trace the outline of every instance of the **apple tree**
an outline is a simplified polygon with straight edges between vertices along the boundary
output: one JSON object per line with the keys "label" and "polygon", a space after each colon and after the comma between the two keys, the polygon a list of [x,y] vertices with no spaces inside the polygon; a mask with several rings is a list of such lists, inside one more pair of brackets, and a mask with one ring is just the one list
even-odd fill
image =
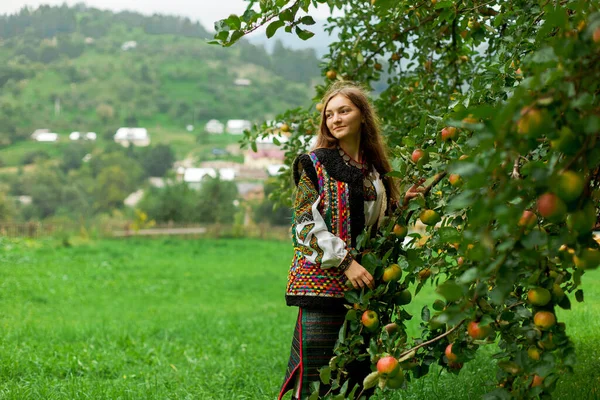
{"label": "apple tree", "polygon": [[[312,8],[319,5],[343,11],[339,17],[329,17],[327,30],[337,36],[322,64],[323,84],[316,87],[315,104],[333,80],[353,80],[379,90],[375,103],[391,150],[394,170],[390,174],[405,188],[423,182],[424,195],[401,205],[375,234],[362,233],[354,252],[380,282],[374,290],[346,292],[350,306],[332,361],[321,370],[321,384],[331,385],[325,398],[360,398],[359,388],[347,387],[345,365],[356,359],[371,358],[373,373],[364,378],[364,387],[401,388],[426,374],[434,362],[454,373],[474,357],[479,347],[497,342],[497,386],[490,388],[489,399],[549,397],[562,374],[572,370],[575,360],[567,325],[556,318],[555,308],[569,309],[572,301],[584,301],[581,283],[586,271],[600,265],[600,249],[593,236],[600,197],[600,104],[600,13],[598,0],[528,1],[426,0],[418,1],[396,0],[252,0],[244,13],[216,22],[215,42],[227,46],[263,25],[269,38],[279,29],[309,40]],[[282,145],[290,163],[317,131],[319,115],[314,104],[305,109],[290,110],[278,118],[290,128],[290,139]],[[433,284],[442,299],[422,308],[420,338],[410,338],[406,333],[406,322],[413,317],[403,308],[427,284]],[[274,127],[262,124],[246,134],[246,143],[274,131]],[[289,175],[283,176],[277,197],[284,202],[290,197]],[[424,231],[413,231],[417,219],[427,227]]]}

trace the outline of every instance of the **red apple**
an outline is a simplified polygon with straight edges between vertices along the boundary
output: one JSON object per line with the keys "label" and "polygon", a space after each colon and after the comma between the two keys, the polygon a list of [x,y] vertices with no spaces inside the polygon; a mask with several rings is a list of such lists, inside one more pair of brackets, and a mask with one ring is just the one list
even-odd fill
{"label": "red apple", "polygon": [[492,331],[492,327],[489,325],[484,326],[480,326],[479,322],[471,321],[468,326],[467,329],[468,334],[474,339],[478,340],[482,340],[486,338],[490,335]]}
{"label": "red apple", "polygon": [[537,221],[537,217],[535,213],[529,210],[525,210],[519,220],[518,225],[518,226],[523,227],[529,229],[533,228],[536,225]]}
{"label": "red apple", "polygon": [[361,319],[362,324],[363,324],[368,331],[374,331],[379,326],[379,322],[378,315],[375,311],[371,310],[367,310],[363,312]]}
{"label": "red apple", "polygon": [[534,387],[541,386],[543,383],[544,378],[543,378],[536,374],[537,375],[534,375],[531,385],[531,387]]}
{"label": "red apple", "polygon": [[534,316],[534,322],[535,326],[543,330],[549,329],[556,324],[556,319],[555,315],[551,312],[547,311],[538,311]]}
{"label": "red apple", "polygon": [[412,154],[411,158],[414,163],[418,163],[421,159],[424,164],[428,161],[429,157],[429,153],[427,151],[420,149],[415,149]]}
{"label": "red apple", "polygon": [[393,228],[393,233],[396,237],[400,238],[404,238],[407,234],[408,232],[408,228],[405,226],[397,224],[395,224]]}
{"label": "red apple", "polygon": [[400,370],[400,366],[398,360],[392,356],[385,356],[380,359],[377,363],[377,369],[379,373],[382,377],[392,377],[396,375]]}
{"label": "red apple", "polygon": [[593,33],[593,41],[596,43],[600,43],[600,27],[599,27],[595,29]]}
{"label": "red apple", "polygon": [[539,213],[542,217],[546,218],[551,221],[559,221],[563,219],[565,215],[566,211],[566,205],[559,197],[552,193],[543,193],[538,199],[537,202],[537,209]]}
{"label": "red apple", "polygon": [[457,361],[458,360],[458,356],[452,352],[452,348],[453,344],[452,343],[448,345],[445,350],[445,354],[447,358],[449,363],[453,363]]}
{"label": "red apple", "polygon": [[460,175],[456,174],[450,174],[448,178],[449,182],[450,182],[451,186],[456,187],[461,186],[463,182],[463,181]]}
{"label": "red apple", "polygon": [[441,137],[443,141],[452,140],[456,138],[457,136],[457,129],[454,127],[446,127],[441,130]]}

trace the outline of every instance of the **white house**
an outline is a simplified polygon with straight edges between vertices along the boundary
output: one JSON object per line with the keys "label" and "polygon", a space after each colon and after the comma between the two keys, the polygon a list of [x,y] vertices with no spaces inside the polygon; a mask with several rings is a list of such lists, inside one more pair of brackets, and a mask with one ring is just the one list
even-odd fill
{"label": "white house", "polygon": [[71,132],[69,135],[69,139],[73,141],[74,141],[78,140],[82,138],[82,135],[78,132],[74,131],[76,132]]}
{"label": "white house", "polygon": [[243,134],[244,131],[247,130],[251,129],[251,122],[247,120],[228,120],[227,123],[226,129],[228,133],[233,134]]}
{"label": "white house", "polygon": [[251,85],[251,81],[252,80],[243,78],[239,78],[234,80],[234,84],[237,86],[249,86]]}
{"label": "white house", "polygon": [[[279,148],[279,145],[287,142],[290,139],[286,136],[282,136],[277,134],[270,134],[264,137],[259,137],[256,141],[257,149],[272,149]],[[278,143],[280,144],[276,144],[276,140]]]}
{"label": "white house", "polygon": [[219,121],[215,119],[211,119],[213,120],[208,121],[205,126],[205,131],[209,133],[210,134],[222,134],[224,131],[224,124]]}
{"label": "white house", "polygon": [[40,133],[36,135],[35,140],[39,142],[57,142],[58,140],[58,135],[57,133],[53,133],[47,132],[49,133]]}
{"label": "white house", "polygon": [[36,129],[32,134],[30,137],[35,140],[37,139],[37,136],[43,133],[50,133],[50,131],[51,130],[43,128],[45,129]]}
{"label": "white house", "polygon": [[126,51],[133,49],[135,49],[137,46],[137,42],[135,41],[126,41],[128,42],[124,42],[121,47],[121,50]]}
{"label": "white house", "polygon": [[85,139],[87,140],[94,141],[97,139],[97,134],[94,132],[87,132],[85,135]]}
{"label": "white house", "polygon": [[135,146],[148,146],[150,143],[150,138],[146,128],[138,128],[120,127],[114,136],[114,141],[120,144],[125,147],[128,147],[131,143]]}
{"label": "white house", "polygon": [[233,181],[236,174],[234,168],[223,168],[219,169],[211,168],[186,168],[183,174],[183,181],[187,183],[190,188],[199,189],[203,180],[207,177],[214,178],[218,175],[221,180],[226,181]]}

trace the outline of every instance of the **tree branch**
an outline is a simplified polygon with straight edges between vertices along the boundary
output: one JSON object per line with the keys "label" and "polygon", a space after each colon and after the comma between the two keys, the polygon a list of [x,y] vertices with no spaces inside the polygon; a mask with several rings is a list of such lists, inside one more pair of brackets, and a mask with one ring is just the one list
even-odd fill
{"label": "tree branch", "polygon": [[442,334],[430,340],[420,344],[402,353],[398,358],[401,358],[407,355],[413,351],[415,351],[421,348],[437,341],[449,335],[460,327],[465,321],[465,319],[463,319],[455,326],[449,330]]}

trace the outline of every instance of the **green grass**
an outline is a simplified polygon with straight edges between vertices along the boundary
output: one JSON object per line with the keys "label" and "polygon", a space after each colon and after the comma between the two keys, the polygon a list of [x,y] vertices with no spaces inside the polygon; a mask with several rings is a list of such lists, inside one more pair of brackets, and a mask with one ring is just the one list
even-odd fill
{"label": "green grass", "polygon": [[[283,296],[288,265],[292,251],[289,243],[242,239],[231,240],[133,239],[81,243],[69,248],[60,247],[54,242],[0,242],[0,399],[276,399],[286,365],[297,310],[285,306]],[[592,399],[599,386],[598,375],[600,348],[596,340],[600,327],[600,270],[584,276],[585,304],[574,303],[572,312],[560,312],[559,318],[566,321],[580,356],[575,375],[566,378],[558,386],[556,398]],[[430,375],[413,383],[406,392],[386,394],[387,399],[461,399],[480,398],[494,372],[489,351],[481,351],[479,358],[465,366],[458,376],[443,373]],[[436,296],[432,291],[420,294],[411,306],[417,316],[423,302]]]}

